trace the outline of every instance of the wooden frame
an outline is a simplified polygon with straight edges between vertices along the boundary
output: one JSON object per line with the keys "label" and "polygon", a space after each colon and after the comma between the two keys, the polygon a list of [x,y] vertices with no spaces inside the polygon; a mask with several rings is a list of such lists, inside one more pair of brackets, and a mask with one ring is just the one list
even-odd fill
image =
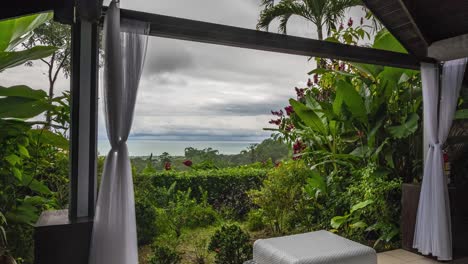
{"label": "wooden frame", "polygon": [[129,10],[121,9],[121,17],[125,19],[133,19],[151,23],[150,35],[153,36],[185,40],[214,44],[236,47],[268,51],[288,54],[344,60],[349,61],[413,69],[419,69],[421,62],[436,62],[435,60],[425,57],[417,57],[413,55],[344,44],[272,33],[217,24],[186,19]]}

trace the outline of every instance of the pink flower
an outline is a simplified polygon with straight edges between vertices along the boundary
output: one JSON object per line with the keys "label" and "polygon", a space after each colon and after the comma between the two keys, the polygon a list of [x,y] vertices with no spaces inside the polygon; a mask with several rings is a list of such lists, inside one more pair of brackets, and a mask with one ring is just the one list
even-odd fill
{"label": "pink flower", "polygon": [[444,151],[443,156],[444,162],[449,162],[449,157],[447,153],[445,152]]}
{"label": "pink flower", "polygon": [[290,105],[286,107],[285,108],[286,113],[289,117],[293,112],[294,114],[294,110],[292,106]]}
{"label": "pink flower", "polygon": [[306,147],[300,140],[297,140],[293,145],[293,150],[295,154],[302,152]]}
{"label": "pink flower", "polygon": [[343,23],[340,23],[339,30],[343,30],[344,28]]}
{"label": "pink flower", "polygon": [[278,120],[270,120],[269,123],[272,124],[279,125],[277,126],[281,125],[281,119],[276,119]]}
{"label": "pink flower", "polygon": [[343,62],[341,62],[339,66],[339,70],[342,71],[346,70],[345,69],[345,63]]}
{"label": "pink flower", "polygon": [[314,74],[313,79],[314,79],[314,83],[317,84],[319,80],[318,75],[319,74]]}
{"label": "pink flower", "polygon": [[286,129],[287,132],[289,132],[295,128],[293,124],[288,124],[290,125],[287,125],[285,129]]}
{"label": "pink flower", "polygon": [[353,25],[353,19],[350,17],[348,21],[348,27],[352,27]]}
{"label": "pink flower", "polygon": [[307,82],[307,86],[309,87],[313,86],[313,84],[310,78],[309,78]]}
{"label": "pink flower", "polygon": [[297,97],[299,100],[303,98],[305,93],[305,89],[301,88],[299,88],[295,87],[295,92],[296,90]]}
{"label": "pink flower", "polygon": [[188,167],[191,167],[193,163],[191,160],[186,160],[182,162],[184,163],[183,164]]}
{"label": "pink flower", "polygon": [[273,111],[271,111],[272,115],[273,115],[277,116],[282,117],[284,114],[282,110],[276,111],[271,110]]}
{"label": "pink flower", "polygon": [[172,170],[171,169],[171,163],[169,162],[165,162],[164,167],[166,171]]}
{"label": "pink flower", "polygon": [[299,140],[297,140],[293,145],[293,155],[294,153],[293,159],[296,160],[301,158],[301,155],[295,155],[301,153],[306,149],[306,145],[304,144]]}

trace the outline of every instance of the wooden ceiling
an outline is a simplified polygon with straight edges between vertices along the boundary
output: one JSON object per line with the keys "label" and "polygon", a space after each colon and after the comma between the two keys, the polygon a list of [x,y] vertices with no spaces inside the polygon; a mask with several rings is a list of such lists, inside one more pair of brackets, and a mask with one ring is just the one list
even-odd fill
{"label": "wooden ceiling", "polygon": [[363,0],[366,5],[385,26],[403,45],[411,53],[418,56],[423,56],[427,55],[427,47],[436,41],[449,38],[454,37],[468,33],[468,0]]}
{"label": "wooden ceiling", "polygon": [[404,0],[404,2],[426,39],[430,43],[444,39],[449,38],[468,33],[468,0]]}
{"label": "wooden ceiling", "polygon": [[74,17],[74,7],[76,4],[76,12],[80,16],[90,20],[97,20],[100,18],[102,5],[103,0],[16,0],[14,1],[10,1],[0,8],[0,20],[12,18],[32,14],[46,12],[54,12],[54,20],[66,24],[72,24]]}

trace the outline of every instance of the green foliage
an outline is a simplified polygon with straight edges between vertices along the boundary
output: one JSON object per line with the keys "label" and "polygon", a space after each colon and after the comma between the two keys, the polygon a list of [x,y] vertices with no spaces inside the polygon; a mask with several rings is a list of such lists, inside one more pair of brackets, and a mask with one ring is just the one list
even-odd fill
{"label": "green foliage", "polygon": [[369,225],[361,219],[362,210],[374,202],[371,200],[367,200],[354,205],[353,205],[350,210],[346,215],[340,216],[336,216],[332,218],[330,224],[334,229],[338,229],[343,228],[347,231],[357,229],[364,229]]}
{"label": "green foliage", "polygon": [[247,218],[247,226],[249,231],[258,231],[262,230],[266,227],[264,219],[263,213],[264,212],[260,209],[256,210],[252,210],[248,213]]}
{"label": "green foliage", "polygon": [[[68,193],[67,189],[68,177],[68,141],[63,136],[68,128],[69,107],[65,97],[50,100],[45,92],[33,89],[23,85],[8,87],[0,87],[0,191],[0,211],[5,217],[9,224],[6,228],[2,225],[8,240],[8,248],[3,250],[14,256],[23,263],[32,263],[32,238],[33,230],[32,226],[36,221],[41,211],[56,208],[63,208],[68,202]],[[31,36],[31,31],[51,18],[51,14],[40,14],[0,22],[0,71],[29,61],[43,58],[53,53],[57,49],[53,47],[35,47],[19,51],[13,50]],[[37,120],[37,117],[47,111],[51,112],[59,127],[48,130],[38,128],[43,123],[39,121],[31,121],[27,119]]]}
{"label": "green foliage", "polygon": [[[364,64],[330,61],[309,73],[314,75],[314,82],[310,81],[307,88],[296,89],[299,98],[288,100],[293,110],[286,116],[282,115],[275,137],[293,145],[294,158],[302,160],[309,174],[300,185],[302,191],[294,201],[306,200],[308,204],[290,215],[303,214],[302,218],[311,220],[306,226],[313,229],[329,228],[331,222],[333,228],[338,228],[341,235],[363,242],[385,247],[398,237],[400,192],[401,182],[413,182],[421,173],[420,167],[422,130],[420,117],[422,109],[421,104],[422,98],[419,72],[409,70]],[[398,52],[406,52],[391,34],[384,30],[375,37],[373,47]],[[341,42],[353,45],[368,34],[359,31],[363,28],[334,31],[332,41]],[[260,202],[254,200],[261,209],[265,216],[274,215],[274,219],[281,219],[281,208],[289,207],[293,212],[294,206],[269,205],[267,201],[275,201],[271,197]],[[264,186],[276,186],[271,193],[286,198],[283,202],[289,201],[288,183],[272,185],[269,177]],[[278,181],[292,169],[287,169],[282,175],[275,175]],[[301,229],[293,226],[288,231]]]}
{"label": "green foliage", "polygon": [[30,118],[38,115],[44,112],[52,107],[47,99],[46,93],[40,90],[34,90],[26,86],[15,86],[7,88],[0,86],[0,96],[4,96],[0,100],[0,118]]}
{"label": "green foliage", "polygon": [[197,170],[178,172],[174,171],[160,172],[156,173],[151,177],[154,186],[168,188],[175,183],[175,190],[187,192],[190,188],[192,197],[199,201],[203,199],[203,191],[206,191],[207,195],[206,199],[208,204],[212,205],[217,210],[224,208],[230,208],[236,218],[242,218],[251,208],[251,202],[246,192],[252,189],[259,189],[263,180],[266,176],[267,171],[265,169],[243,168],[226,168],[217,170],[205,170],[195,171]]}
{"label": "green foliage", "polygon": [[143,200],[135,200],[135,209],[138,239],[138,245],[144,245],[151,244],[158,233],[157,222],[161,221],[158,216],[157,209],[150,201],[145,199]]}
{"label": "green foliage", "polygon": [[217,214],[207,202],[207,193],[203,191],[201,202],[199,203],[191,197],[191,190],[190,188],[185,192],[181,191],[177,191],[174,195],[173,199],[169,202],[166,209],[170,226],[175,233],[177,238],[181,236],[183,228],[187,228],[204,227],[215,223],[218,217]]}
{"label": "green foliage", "polygon": [[26,16],[14,19],[5,20],[0,23],[0,32],[3,32],[0,36],[0,50],[10,51],[14,49],[17,45],[27,40],[31,35],[33,30],[47,21],[48,21],[53,17],[52,13],[42,13],[44,14]]}
{"label": "green foliage", "polygon": [[267,29],[271,22],[278,18],[280,19],[279,24],[279,30],[284,33],[286,33],[287,23],[292,16],[299,16],[313,23],[317,29],[318,39],[323,40],[323,34],[322,30],[324,26],[327,27],[327,31],[331,32],[344,17],[345,10],[353,6],[362,5],[362,2],[358,0],[320,0],[298,1],[282,0],[275,4],[274,1],[262,1],[269,4],[264,4],[265,8],[260,14],[260,16],[257,28],[263,28]]}
{"label": "green foliage", "polygon": [[296,229],[301,222],[297,222],[298,219],[302,221],[308,221],[304,214],[305,210],[304,206],[308,203],[303,187],[311,175],[310,169],[305,165],[303,161],[290,161],[283,163],[278,167],[270,171],[260,190],[253,190],[249,192],[255,205],[261,208],[262,215],[272,231],[279,234]]}
{"label": "green foliage", "polygon": [[216,253],[216,258],[215,263],[220,264],[242,264],[246,261],[251,259],[252,255],[252,249],[249,239],[250,241],[249,235],[245,232],[237,225],[223,225],[220,229],[216,231],[212,237],[208,248]]}
{"label": "green foliage", "polygon": [[10,51],[6,52],[4,51],[0,51],[0,72],[6,69],[21,65],[32,60],[35,60],[50,56],[56,51],[56,47],[42,46],[36,46],[26,50],[16,51]]}
{"label": "green foliage", "polygon": [[149,260],[149,264],[176,264],[181,263],[181,257],[178,252],[174,249],[170,247],[163,245],[155,245],[151,248],[153,253],[151,256]]}

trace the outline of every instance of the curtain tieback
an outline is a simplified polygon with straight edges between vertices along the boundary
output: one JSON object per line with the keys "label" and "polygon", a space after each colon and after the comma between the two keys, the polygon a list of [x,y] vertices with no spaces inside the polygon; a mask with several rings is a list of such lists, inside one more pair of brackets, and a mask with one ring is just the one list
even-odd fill
{"label": "curtain tieback", "polygon": [[437,148],[435,147],[440,148],[441,148],[442,145],[439,143],[431,144],[433,143],[429,144],[429,147],[432,148]]}
{"label": "curtain tieback", "polygon": [[112,151],[116,151],[120,150],[122,146],[126,145],[126,141],[122,140],[117,142],[114,143],[114,145],[113,143],[111,147]]}

